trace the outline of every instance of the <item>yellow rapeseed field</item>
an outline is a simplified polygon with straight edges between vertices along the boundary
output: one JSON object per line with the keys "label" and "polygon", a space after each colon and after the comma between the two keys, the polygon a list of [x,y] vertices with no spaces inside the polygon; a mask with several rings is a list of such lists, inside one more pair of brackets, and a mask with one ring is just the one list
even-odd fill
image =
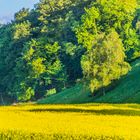
{"label": "yellow rapeseed field", "polygon": [[114,140],[123,139],[130,140],[128,139],[140,140],[140,105],[134,104],[119,105],[105,104],[82,104],[80,105],[24,105],[16,106],[0,107],[0,140],[30,140],[60,140],[58,139],[67,140],[86,140],[90,139],[90,140],[94,139],[103,140]]}

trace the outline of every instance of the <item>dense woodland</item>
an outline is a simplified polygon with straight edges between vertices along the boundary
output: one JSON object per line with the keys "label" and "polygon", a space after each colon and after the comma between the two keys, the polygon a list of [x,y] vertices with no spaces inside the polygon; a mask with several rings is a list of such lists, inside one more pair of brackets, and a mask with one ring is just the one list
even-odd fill
{"label": "dense woodland", "polygon": [[0,25],[0,92],[2,96],[8,96],[17,101],[21,101],[36,100],[52,93],[56,93],[72,86],[78,82],[80,82],[87,85],[93,94],[100,89],[104,89],[120,78],[128,73],[131,69],[130,63],[135,59],[140,57],[140,12],[139,3],[135,0],[56,0],[42,0],[31,10],[23,8],[16,14],[14,20],[5,25]]}

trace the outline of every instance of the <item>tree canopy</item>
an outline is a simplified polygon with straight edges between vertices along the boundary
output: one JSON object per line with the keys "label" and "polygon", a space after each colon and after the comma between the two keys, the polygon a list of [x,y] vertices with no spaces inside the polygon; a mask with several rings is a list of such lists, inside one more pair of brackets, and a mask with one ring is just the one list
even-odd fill
{"label": "tree canopy", "polygon": [[52,91],[58,92],[75,84],[78,79],[84,79],[80,81],[87,82],[92,92],[99,89],[110,85],[113,81],[118,79],[127,74],[130,69],[129,61],[131,61],[140,56],[139,37],[140,39],[140,14],[139,3],[135,0],[66,0],[40,0],[40,2],[31,10],[23,8],[15,14],[14,20],[7,24],[0,26],[0,90],[4,95],[8,95],[16,100],[20,101],[35,100],[45,96],[48,93]]}

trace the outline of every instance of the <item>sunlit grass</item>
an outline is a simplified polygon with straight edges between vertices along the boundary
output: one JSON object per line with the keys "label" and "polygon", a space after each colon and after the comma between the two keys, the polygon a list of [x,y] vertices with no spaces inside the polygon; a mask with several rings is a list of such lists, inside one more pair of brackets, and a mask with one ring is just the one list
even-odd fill
{"label": "sunlit grass", "polygon": [[4,107],[0,107],[0,139],[40,139],[106,139],[127,139],[125,140],[132,139],[140,139],[140,105],[124,105],[92,104],[83,104],[81,105],[30,105],[22,106]]}

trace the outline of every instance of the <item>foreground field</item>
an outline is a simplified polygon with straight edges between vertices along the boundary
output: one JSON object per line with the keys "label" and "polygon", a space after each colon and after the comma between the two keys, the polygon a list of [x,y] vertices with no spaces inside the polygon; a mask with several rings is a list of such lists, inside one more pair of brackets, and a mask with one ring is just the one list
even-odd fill
{"label": "foreground field", "polygon": [[48,139],[46,140],[53,139],[57,139],[55,140],[64,139],[75,139],[79,140],[98,139],[106,140],[114,139],[112,140],[124,139],[128,140],[129,139],[140,139],[140,105],[134,104],[133,105],[129,104],[125,105],[93,104],[84,104],[80,105],[46,105],[42,106],[38,105],[18,106],[6,107],[0,107],[0,140],[7,139],[7,140],[11,139],[18,140],[24,139],[28,140],[29,139],[36,140]]}

